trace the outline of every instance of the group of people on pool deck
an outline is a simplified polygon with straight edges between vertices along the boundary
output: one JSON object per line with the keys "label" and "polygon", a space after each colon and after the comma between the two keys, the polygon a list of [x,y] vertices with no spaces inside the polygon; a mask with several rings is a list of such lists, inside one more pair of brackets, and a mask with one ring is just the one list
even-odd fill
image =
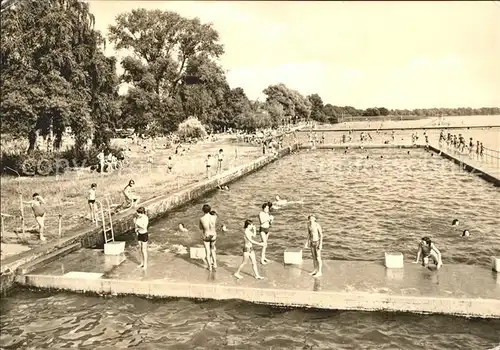
{"label": "group of people on pool deck", "polygon": [[[243,259],[234,276],[239,279],[243,278],[241,274],[242,268],[249,262],[251,262],[256,279],[264,279],[258,272],[257,262],[254,245],[262,247],[261,260],[261,264],[267,264],[266,251],[269,234],[274,218],[270,213],[270,209],[274,204],[270,202],[262,203],[262,209],[259,215],[259,230],[261,242],[256,241],[257,231],[256,225],[249,219],[245,220],[243,226]],[[207,267],[209,271],[217,268],[216,249],[215,245],[217,236],[216,228],[217,222],[217,214],[207,203],[201,208],[204,214],[200,219],[200,228],[203,232],[202,237],[205,250]],[[305,244],[305,248],[310,247],[314,264],[314,269],[310,274],[314,277],[318,277],[322,276],[322,269],[321,252],[323,241],[323,233],[321,227],[313,214],[308,217],[308,238]],[[277,204],[282,204],[286,201],[277,197]]]}
{"label": "group of people on pool deck", "polygon": [[[241,270],[247,263],[251,262],[256,279],[264,279],[258,272],[256,255],[254,249],[254,245],[262,247],[261,264],[267,264],[266,251],[270,230],[274,220],[270,212],[273,203],[267,202],[262,205],[262,209],[259,215],[259,230],[261,242],[256,241],[257,228],[251,219],[245,220],[243,226],[243,260],[234,275],[238,279],[242,279]],[[209,272],[217,268],[216,248],[217,232],[217,214],[207,203],[202,206],[203,215],[199,222],[199,227],[202,231],[202,238],[206,254],[205,259]],[[321,254],[323,243],[323,231],[321,226],[314,215],[308,215],[308,236],[304,248],[310,248],[313,260],[314,268],[310,275],[317,277],[322,276],[322,264]],[[415,263],[422,261],[422,265],[427,268],[432,261],[439,270],[443,264],[441,253],[429,237],[423,237],[419,244]],[[147,268],[147,248],[148,236],[147,229],[149,221],[144,207],[140,207],[137,211],[135,219],[136,231],[138,238],[141,256],[141,263],[140,267]],[[277,208],[279,204],[283,205],[287,202],[277,196],[274,204]],[[461,237],[468,237],[470,233],[466,229]],[[459,221],[455,219],[451,225],[458,226]],[[221,230],[226,231],[225,224]]]}

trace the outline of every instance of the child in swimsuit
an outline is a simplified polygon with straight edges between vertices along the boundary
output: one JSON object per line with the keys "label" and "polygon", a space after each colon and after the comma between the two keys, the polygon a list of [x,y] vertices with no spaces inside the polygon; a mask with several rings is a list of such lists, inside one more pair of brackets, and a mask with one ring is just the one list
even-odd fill
{"label": "child in swimsuit", "polygon": [[137,205],[139,201],[139,196],[138,196],[134,194],[132,189],[135,184],[134,180],[130,180],[127,186],[124,188],[123,193],[125,197],[126,203],[126,207],[128,208],[132,206],[135,208]]}
{"label": "child in swimsuit", "polygon": [[205,159],[205,163],[207,178],[210,178],[210,174],[211,160],[211,156],[210,153],[207,157],[206,161]]}
{"label": "child in swimsuit", "polygon": [[168,172],[171,173],[172,171],[172,167],[173,169],[172,162],[172,158],[170,155],[167,162]]}
{"label": "child in swimsuit", "polygon": [[34,214],[35,219],[39,227],[39,239],[42,241],[46,241],[46,238],[44,236],[44,224],[45,220],[46,212],[44,207],[45,201],[38,193],[34,193],[32,197],[32,201],[26,203],[30,204]]}
{"label": "child in swimsuit", "polygon": [[273,217],[269,213],[272,203],[267,202],[262,205],[262,210],[259,214],[260,228],[260,232],[262,240],[265,245],[263,245],[261,258],[261,262],[264,266],[268,261],[265,256],[268,238],[269,234],[269,230],[273,220]]}
{"label": "child in swimsuit", "polygon": [[97,184],[92,182],[91,187],[88,193],[88,203],[90,211],[90,219],[94,222],[97,220],[96,213],[95,203],[96,199],[96,190]]}
{"label": "child in swimsuit", "polygon": [[240,273],[242,269],[250,259],[256,279],[263,279],[263,277],[259,275],[257,267],[255,252],[252,244],[255,244],[264,247],[266,243],[260,243],[255,241],[254,238],[256,235],[256,229],[252,221],[247,219],[244,224],[244,237],[243,256],[243,260],[234,275],[236,278],[241,279],[243,278]]}
{"label": "child in swimsuit", "polygon": [[217,168],[217,172],[221,172],[222,170],[222,165],[224,157],[223,150],[224,149],[220,149],[218,154],[217,157],[218,164]]}

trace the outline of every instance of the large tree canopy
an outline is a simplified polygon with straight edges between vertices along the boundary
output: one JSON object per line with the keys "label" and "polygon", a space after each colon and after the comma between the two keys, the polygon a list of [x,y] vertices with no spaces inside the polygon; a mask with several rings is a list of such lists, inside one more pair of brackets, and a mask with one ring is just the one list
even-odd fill
{"label": "large tree canopy", "polygon": [[[179,111],[173,111],[172,108],[178,108],[181,101],[184,117],[191,115],[206,123],[218,117],[221,112],[225,93],[229,89],[223,70],[214,62],[224,51],[217,32],[211,24],[202,24],[198,18],[188,19],[169,11],[137,9],[117,16],[115,25],[109,27],[109,37],[118,49],[126,49],[133,53],[121,62],[125,72],[122,79],[133,87],[128,96],[126,106],[140,106],[140,114],[146,118],[140,126],[145,127],[147,123],[157,121],[168,129],[175,129],[174,124],[179,122]],[[164,120],[174,115],[176,120]],[[135,107],[128,111],[134,113]]]}
{"label": "large tree canopy", "polygon": [[92,135],[95,124],[117,112],[113,98],[116,94],[115,58],[105,58],[102,52],[102,48],[105,42],[100,33],[93,29],[94,19],[87,3],[76,0],[48,0],[46,1],[19,1],[1,13],[2,33],[1,38],[0,61],[2,74],[1,89],[3,94],[0,109],[5,127],[29,138],[30,142],[29,150],[33,150],[38,133],[46,136],[52,130],[55,136],[54,145],[57,149],[61,144],[62,134],[66,126],[70,126],[75,134],[77,148],[81,148]]}

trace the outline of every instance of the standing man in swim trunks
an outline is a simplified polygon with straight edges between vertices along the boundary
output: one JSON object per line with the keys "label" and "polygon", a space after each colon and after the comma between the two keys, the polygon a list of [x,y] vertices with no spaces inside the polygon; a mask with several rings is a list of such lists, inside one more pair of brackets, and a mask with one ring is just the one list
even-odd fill
{"label": "standing man in swim trunks", "polygon": [[144,207],[139,207],[137,210],[136,216],[134,219],[135,229],[137,236],[139,245],[140,255],[141,264],[139,266],[145,270],[147,269],[148,255],[147,251],[148,241],[148,229],[149,219],[147,215],[146,216],[146,211]]}
{"label": "standing man in swim trunks", "polygon": [[310,274],[314,277],[322,277],[322,264],[321,253],[323,241],[323,233],[320,224],[318,224],[314,215],[310,215],[308,218],[308,240],[306,241],[305,248],[310,247],[313,259],[314,269]]}
{"label": "standing man in swim trunks", "polygon": [[269,214],[270,208],[270,204],[271,203],[267,202],[262,205],[262,210],[259,214],[260,228],[260,232],[262,240],[264,244],[262,249],[261,260],[261,264],[265,265],[268,261],[265,256],[266,252],[267,245],[270,227],[273,221],[273,216]]}
{"label": "standing man in swim trunks", "polygon": [[202,239],[206,254],[207,269],[212,272],[212,268],[217,268],[216,257],[216,245],[215,247],[217,237],[216,228],[217,214],[211,214],[212,210],[209,204],[204,204],[202,208],[204,215],[200,219],[199,227],[202,231]]}
{"label": "standing man in swim trunks", "polygon": [[217,155],[217,173],[222,172],[222,166],[224,158],[223,149],[219,149],[219,151]]}
{"label": "standing man in swim trunks", "polygon": [[254,238],[256,235],[256,230],[255,226],[252,221],[247,219],[244,224],[244,239],[243,256],[243,260],[239,267],[235,273],[234,276],[240,279],[244,277],[240,273],[245,264],[250,260],[252,264],[254,273],[256,279],[264,279],[258,272],[255,253],[252,243],[264,247],[265,243],[260,243],[255,241]]}

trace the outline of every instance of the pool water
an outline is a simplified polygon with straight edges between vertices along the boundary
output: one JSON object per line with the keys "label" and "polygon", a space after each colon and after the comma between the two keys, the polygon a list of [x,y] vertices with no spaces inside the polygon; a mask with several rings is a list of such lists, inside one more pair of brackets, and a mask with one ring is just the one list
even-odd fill
{"label": "pool water", "polygon": [[[230,191],[217,191],[169,214],[150,227],[151,249],[168,250],[177,245],[189,246],[200,242],[198,223],[203,203],[210,203],[229,230],[218,235],[218,254],[241,255],[243,223],[246,218],[256,221],[262,203],[277,196],[298,202],[274,211],[275,221],[271,230],[268,254],[271,259],[281,259],[284,248],[304,245],[306,237],[306,217],[313,212],[324,228],[325,238],[323,253],[325,259],[380,260],[386,250],[403,252],[407,260],[413,259],[420,236],[430,236],[442,252],[444,263],[488,264],[490,255],[500,255],[500,218],[500,190],[442,158],[422,150],[380,149],[376,150],[325,150],[303,151],[281,159],[259,171],[229,185]],[[346,312],[281,309],[235,301],[151,300],[134,297],[100,297],[61,293],[33,292],[21,290],[0,301],[2,334],[0,338],[0,348],[56,348],[71,347],[94,349],[116,348],[163,349],[490,349],[500,344],[500,320],[476,320],[434,315],[430,316],[384,313]],[[472,232],[469,239],[460,239],[459,234],[465,228]],[[190,232],[177,232],[178,223],[183,223]],[[458,228],[451,227],[453,218],[461,220]]]}

